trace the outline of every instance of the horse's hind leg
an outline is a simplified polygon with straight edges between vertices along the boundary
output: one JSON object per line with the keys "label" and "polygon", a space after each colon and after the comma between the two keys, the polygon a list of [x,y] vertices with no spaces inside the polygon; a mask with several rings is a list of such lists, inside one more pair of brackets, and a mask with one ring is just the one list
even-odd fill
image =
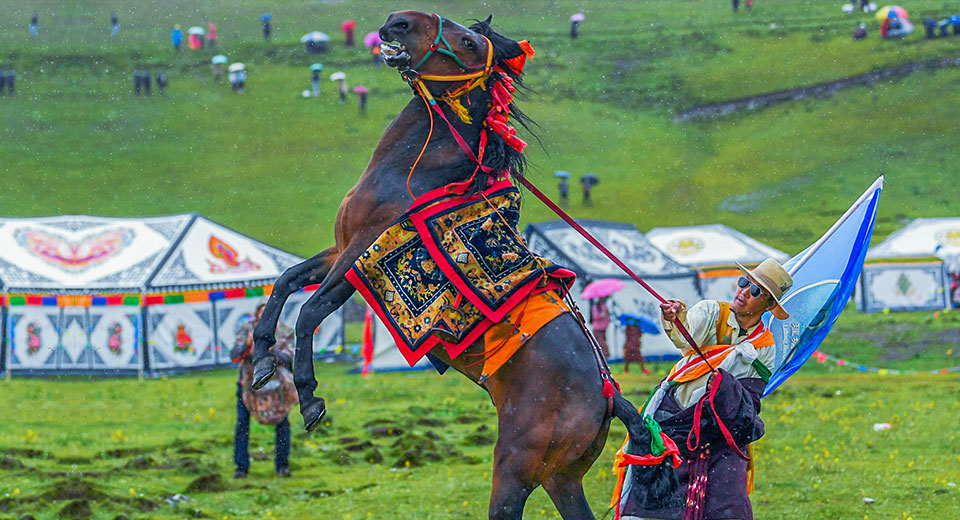
{"label": "horse's hind leg", "polygon": [[[489,520],[521,520],[525,504],[531,492],[536,488],[538,484],[519,478],[514,465],[520,462],[515,459],[504,463],[501,458],[495,453],[491,499],[489,509]],[[523,453],[515,453],[516,457],[523,457]]]}
{"label": "horse's hind leg", "polygon": [[276,370],[276,357],[269,353],[269,349],[276,343],[275,335],[278,321],[283,307],[289,296],[307,285],[319,283],[323,280],[337,256],[336,248],[332,247],[284,271],[274,284],[274,288],[267,302],[261,317],[254,330],[254,346],[253,359],[255,368],[252,386],[257,390],[267,383]]}
{"label": "horse's hind leg", "polygon": [[325,404],[323,399],[315,396],[314,392],[317,386],[313,362],[313,333],[323,320],[347,301],[355,289],[344,277],[333,280],[327,280],[302,306],[296,324],[296,342],[294,360],[294,383],[297,389],[300,409],[306,430],[312,430],[320,421],[325,413]]}
{"label": "horse's hind leg", "polygon": [[565,520],[574,520],[595,519],[584,493],[582,485],[582,474],[577,475],[555,475],[543,483],[543,487],[547,492],[561,516]]}

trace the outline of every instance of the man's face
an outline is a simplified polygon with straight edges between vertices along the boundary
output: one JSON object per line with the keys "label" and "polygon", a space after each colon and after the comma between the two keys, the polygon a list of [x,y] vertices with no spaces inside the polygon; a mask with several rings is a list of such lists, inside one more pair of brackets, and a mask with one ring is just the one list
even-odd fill
{"label": "man's face", "polygon": [[763,288],[759,295],[755,297],[751,293],[752,284],[743,288],[739,288],[731,304],[731,310],[738,314],[756,314],[764,312],[770,305],[772,300],[768,292]]}

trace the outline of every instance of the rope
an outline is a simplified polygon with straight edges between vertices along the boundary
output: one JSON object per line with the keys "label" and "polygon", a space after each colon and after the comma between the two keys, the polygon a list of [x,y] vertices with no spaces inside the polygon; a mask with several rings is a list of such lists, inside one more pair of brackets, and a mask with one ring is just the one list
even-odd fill
{"label": "rope", "polygon": [[420,96],[423,100],[427,108],[428,115],[430,116],[430,126],[427,138],[417,158],[409,171],[406,182],[406,188],[411,197],[415,200],[416,198],[413,194],[410,185],[412,175],[424,153],[431,139],[434,126],[433,114],[432,114],[428,100],[421,94]]}

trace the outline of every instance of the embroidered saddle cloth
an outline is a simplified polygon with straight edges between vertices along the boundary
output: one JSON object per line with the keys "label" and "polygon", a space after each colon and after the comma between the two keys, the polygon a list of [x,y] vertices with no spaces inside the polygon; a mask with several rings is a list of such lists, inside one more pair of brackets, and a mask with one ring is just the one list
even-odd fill
{"label": "embroidered saddle cloth", "polygon": [[530,252],[518,231],[521,197],[518,189],[506,178],[495,182],[480,194],[464,196],[442,188],[423,194],[398,221],[384,232],[359,258],[346,276],[374,310],[391,334],[407,362],[412,366],[437,344],[442,344],[453,359],[493,325],[501,322],[515,306],[529,296],[551,289],[565,293],[575,280],[574,273]]}

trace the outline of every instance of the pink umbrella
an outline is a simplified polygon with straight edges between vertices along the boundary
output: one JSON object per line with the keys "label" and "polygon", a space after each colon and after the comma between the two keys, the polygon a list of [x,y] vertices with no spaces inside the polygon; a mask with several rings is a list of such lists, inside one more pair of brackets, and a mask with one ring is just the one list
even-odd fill
{"label": "pink umbrella", "polygon": [[341,24],[341,31],[346,32],[354,29],[356,25],[355,21],[351,19],[348,19]]}
{"label": "pink umbrella", "polygon": [[585,15],[581,13],[575,13],[570,17],[570,21],[573,22],[581,22],[585,20]]}
{"label": "pink umbrella", "polygon": [[374,31],[367,34],[364,38],[364,45],[370,48],[380,45],[381,39],[378,32]]}
{"label": "pink umbrella", "polygon": [[586,299],[602,298],[608,296],[625,288],[626,286],[623,281],[613,278],[607,278],[592,282],[585,287],[581,293],[581,298]]}
{"label": "pink umbrella", "polygon": [[353,87],[352,91],[358,94],[365,94],[368,92],[368,88],[362,85],[358,85],[354,87]]}

